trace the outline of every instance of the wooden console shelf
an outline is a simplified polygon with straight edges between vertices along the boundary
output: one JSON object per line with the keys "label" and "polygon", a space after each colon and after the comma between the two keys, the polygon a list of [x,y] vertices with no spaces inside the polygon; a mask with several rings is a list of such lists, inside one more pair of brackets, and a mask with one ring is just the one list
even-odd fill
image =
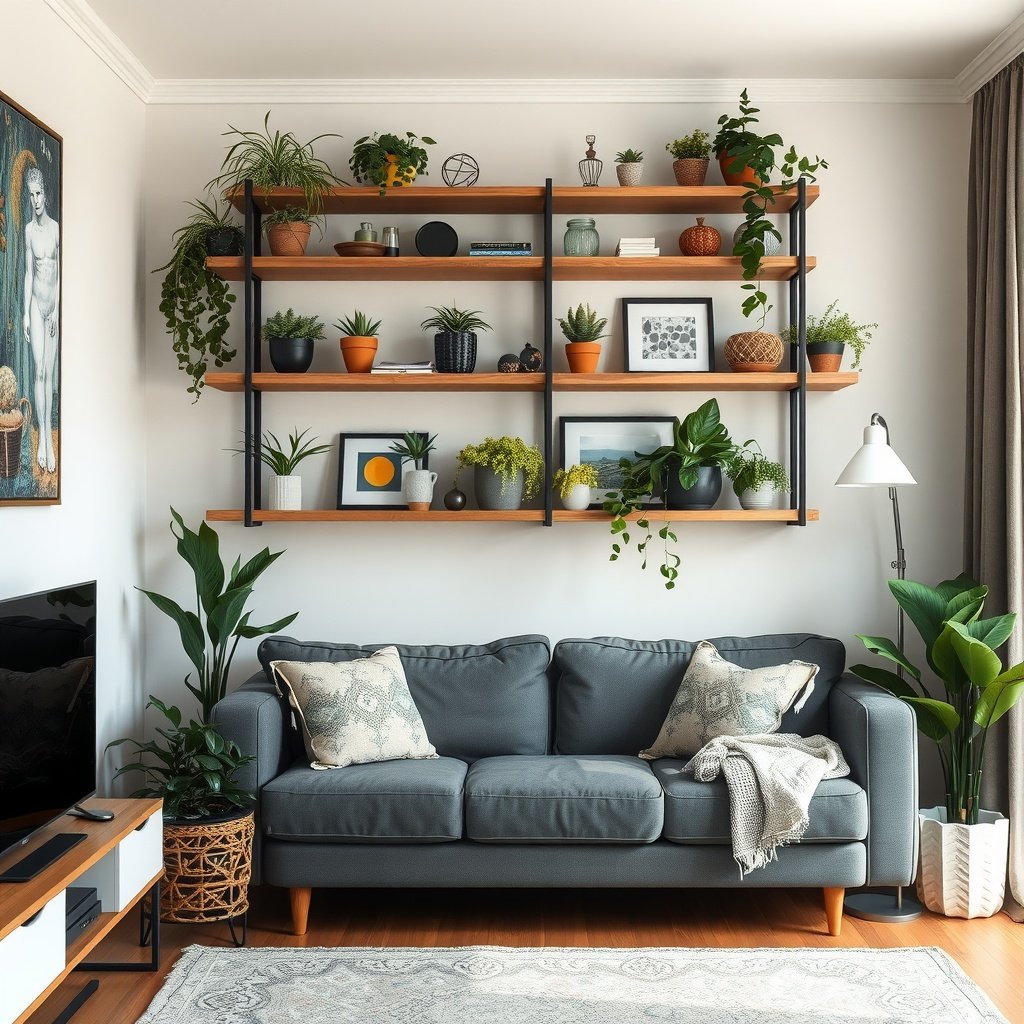
{"label": "wooden console shelf", "polygon": [[[448,522],[456,521],[475,522],[543,522],[544,514],[542,510],[523,509],[502,511],[491,511],[472,509],[453,511],[443,509],[424,511],[413,511],[400,506],[391,508],[367,510],[347,509],[336,510],[332,509],[285,511],[257,509],[253,511],[253,521],[258,522]],[[208,522],[244,522],[244,515],[241,509],[216,509],[207,511],[205,517]]]}
{"label": "wooden console shelf", "polygon": [[[666,522],[747,522],[796,523],[799,519],[798,509],[745,510],[741,509],[714,509],[703,511],[669,510],[653,508],[647,511],[648,517],[653,521]],[[598,521],[608,524],[610,516],[602,510],[584,510],[580,511],[554,510],[553,515],[555,522],[575,522]],[[808,509],[806,517],[808,521],[818,521],[820,517],[819,509]],[[626,518],[634,520],[639,517],[639,513]]]}

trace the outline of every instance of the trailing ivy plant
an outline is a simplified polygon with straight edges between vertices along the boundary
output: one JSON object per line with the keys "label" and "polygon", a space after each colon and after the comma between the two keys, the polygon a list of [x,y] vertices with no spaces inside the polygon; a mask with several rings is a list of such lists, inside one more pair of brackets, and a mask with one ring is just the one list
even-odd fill
{"label": "trailing ivy plant", "polygon": [[743,197],[743,211],[745,218],[742,231],[732,253],[740,258],[745,283],[740,287],[749,293],[742,302],[742,315],[749,317],[756,314],[759,318],[758,329],[763,328],[767,314],[773,307],[760,283],[761,262],[765,254],[765,238],[770,233],[781,243],[781,235],[768,218],[769,207],[776,202],[776,194],[770,182],[775,171],[782,177],[777,186],[783,190],[793,187],[802,176],[815,182],[818,169],[828,169],[828,161],[816,155],[813,160],[798,153],[791,145],[779,159],[775,150],[786,147],[782,137],[776,133],[761,135],[749,127],[760,122],[755,115],[761,111],[750,102],[745,88],[741,93],[738,118],[724,113],[718,120],[719,128],[713,143],[716,154],[731,157],[727,170],[731,173],[738,173],[749,167],[758,181],[748,184]]}
{"label": "trailing ivy plant", "polygon": [[166,272],[161,285],[160,311],[164,318],[179,368],[192,379],[186,393],[194,395],[193,404],[197,402],[205,385],[204,377],[211,363],[219,369],[235,357],[237,350],[228,346],[225,340],[229,325],[229,314],[235,299],[226,281],[207,268],[206,236],[209,231],[237,227],[230,219],[230,207],[222,212],[215,203],[211,205],[200,198],[187,203],[198,211],[172,234],[172,252],[170,260],[152,273]]}

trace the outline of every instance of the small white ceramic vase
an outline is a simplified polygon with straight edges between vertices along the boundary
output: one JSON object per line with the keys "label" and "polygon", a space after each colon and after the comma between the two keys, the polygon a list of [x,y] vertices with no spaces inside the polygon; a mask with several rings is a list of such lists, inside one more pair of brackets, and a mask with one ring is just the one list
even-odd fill
{"label": "small white ceramic vase", "polygon": [[568,495],[561,499],[563,507],[567,510],[583,510],[587,508],[592,501],[591,488],[585,484],[578,484],[573,486]]}
{"label": "small white ceramic vase", "polygon": [[774,508],[776,503],[775,498],[776,491],[769,482],[756,489],[747,488],[742,491],[739,499],[742,508],[746,510],[764,510]]}
{"label": "small white ceramic vase", "polygon": [[437,478],[437,474],[428,470],[412,469],[405,473],[402,480],[402,493],[405,501],[410,510],[421,511],[429,510],[433,495],[433,491]]}
{"label": "small white ceramic vase", "polygon": [[301,489],[301,477],[296,475],[283,476],[275,475],[270,478],[269,491],[269,509],[274,510],[301,510],[302,506]]}

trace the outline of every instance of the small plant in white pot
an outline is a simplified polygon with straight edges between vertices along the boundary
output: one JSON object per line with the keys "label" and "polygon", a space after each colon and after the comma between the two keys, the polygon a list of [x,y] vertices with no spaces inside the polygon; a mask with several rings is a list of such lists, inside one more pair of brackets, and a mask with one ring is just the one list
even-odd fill
{"label": "small plant in white pot", "polygon": [[[271,431],[264,432],[259,454],[262,463],[270,469],[272,474],[269,485],[268,500],[269,510],[299,511],[302,507],[301,477],[295,474],[297,467],[307,458],[330,451],[331,444],[316,445],[317,437],[304,441],[308,428],[299,434],[296,427],[288,437],[288,451]],[[244,449],[233,449],[237,454],[244,454]]]}
{"label": "small plant in white pot", "polygon": [[922,680],[922,673],[889,638],[859,635],[868,650],[900,666],[902,674],[869,665],[853,665],[850,671],[896,695],[914,708],[919,731],[937,743],[946,790],[945,806],[920,810],[921,847],[917,886],[918,895],[930,910],[956,918],[991,917],[1003,904],[1008,845],[1009,821],[999,813],[981,809],[980,796],[987,730],[1014,706],[1024,691],[1024,662],[1005,670],[995,651],[1011,636],[1017,616],[1011,613],[983,619],[981,615],[989,589],[964,574],[933,587],[907,580],[889,580],[890,591],[919,631],[924,644],[927,664],[943,685],[945,700],[932,698]]}
{"label": "small plant in white pot", "polygon": [[403,462],[413,462],[413,469],[406,471],[402,477],[402,495],[409,509],[415,511],[425,511],[429,510],[433,495],[433,489],[437,479],[437,474],[426,470],[427,454],[435,448],[434,442],[437,435],[430,436],[424,432],[405,432],[401,442],[396,442],[390,446],[390,450],[402,457]]}
{"label": "small plant in white pot", "polygon": [[764,455],[756,441],[751,441],[739,450],[725,471],[732,481],[734,491],[744,510],[760,510],[774,508],[776,504],[776,494],[790,491],[790,483],[784,467],[780,463],[771,461]]}
{"label": "small plant in white pot", "polygon": [[592,489],[599,487],[599,481],[595,467],[591,465],[575,464],[566,469],[557,469],[553,476],[553,486],[558,491],[563,507],[567,510],[586,510],[593,500]]}
{"label": "small plant in white pot", "polygon": [[624,187],[639,186],[642,179],[643,165],[643,152],[631,149],[627,149],[616,154],[616,172],[619,184]]}

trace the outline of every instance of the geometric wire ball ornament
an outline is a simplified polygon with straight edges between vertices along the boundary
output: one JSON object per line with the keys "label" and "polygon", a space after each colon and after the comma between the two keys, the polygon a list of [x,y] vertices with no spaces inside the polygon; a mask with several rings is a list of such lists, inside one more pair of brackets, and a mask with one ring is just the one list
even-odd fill
{"label": "geometric wire ball ornament", "polygon": [[474,157],[466,153],[457,153],[447,158],[442,167],[442,177],[446,185],[450,187],[463,186],[472,186],[478,181],[480,172],[479,164]]}

